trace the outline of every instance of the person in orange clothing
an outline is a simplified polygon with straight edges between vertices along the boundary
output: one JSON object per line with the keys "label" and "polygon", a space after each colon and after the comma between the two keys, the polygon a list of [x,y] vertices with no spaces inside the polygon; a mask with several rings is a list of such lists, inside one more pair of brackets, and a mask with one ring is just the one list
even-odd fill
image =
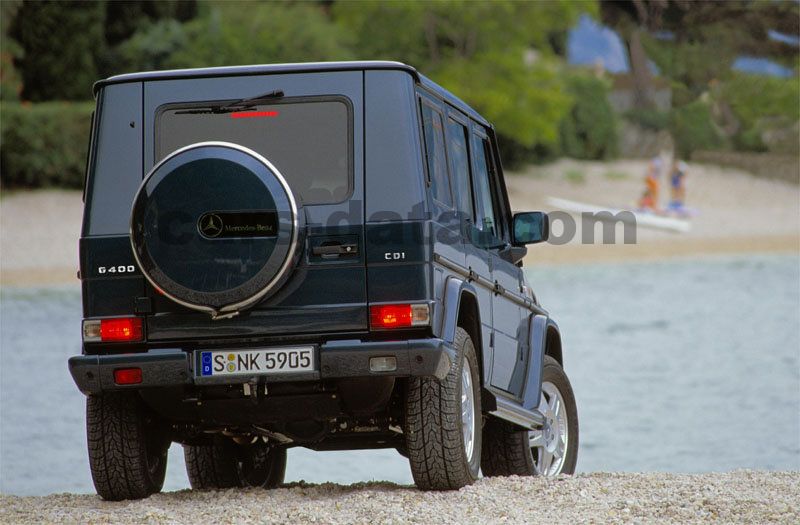
{"label": "person in orange clothing", "polygon": [[659,179],[660,179],[662,163],[660,157],[653,157],[648,164],[647,174],[645,178],[645,189],[639,201],[639,209],[657,211],[659,207],[658,205],[659,189]]}

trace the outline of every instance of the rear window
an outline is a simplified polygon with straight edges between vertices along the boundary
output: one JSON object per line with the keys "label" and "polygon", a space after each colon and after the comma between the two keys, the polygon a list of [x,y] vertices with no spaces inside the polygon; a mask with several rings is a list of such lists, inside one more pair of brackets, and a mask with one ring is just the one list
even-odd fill
{"label": "rear window", "polygon": [[245,146],[266,157],[281,172],[294,192],[304,204],[330,204],[345,201],[352,191],[352,113],[350,104],[342,97],[320,99],[288,98],[268,104],[260,104],[248,110],[230,113],[196,112],[207,105],[219,105],[219,101],[165,106],[158,114],[156,125],[156,163],[180,147],[204,141],[225,141]]}

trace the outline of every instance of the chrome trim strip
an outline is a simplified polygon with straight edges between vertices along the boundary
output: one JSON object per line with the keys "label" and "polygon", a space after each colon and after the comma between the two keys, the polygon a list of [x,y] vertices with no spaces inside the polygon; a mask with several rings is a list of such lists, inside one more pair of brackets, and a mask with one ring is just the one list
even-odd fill
{"label": "chrome trim strip", "polygon": [[507,399],[496,395],[497,409],[490,413],[500,418],[528,429],[540,429],[544,423],[544,417],[538,409],[528,410]]}
{"label": "chrome trim strip", "polygon": [[523,307],[536,314],[541,315],[548,315],[546,311],[529,299],[515,294],[484,277],[475,273],[471,268],[465,269],[456,263],[438,254],[434,254],[434,261],[454,272],[466,278],[468,282],[475,282],[497,294],[502,295],[519,306]]}
{"label": "chrome trim strip", "polygon": [[[298,250],[299,222],[299,214],[296,201],[290,187],[281,173],[267,158],[248,148],[237,144],[221,141],[207,141],[192,144],[178,149],[166,156],[153,167],[144,178],[132,201],[129,224],[129,236],[133,255],[138,267],[150,284],[171,300],[188,308],[209,313],[213,319],[236,316],[241,309],[253,304],[262,298],[278,283],[294,260]],[[206,306],[189,303],[175,297],[160,287],[144,269],[134,244],[133,227],[133,209],[146,184],[159,167],[172,158],[186,151],[207,146],[225,147],[240,151],[253,157],[268,167],[276,177],[286,193],[290,204],[292,219],[292,235],[286,259],[273,279],[264,286],[259,292],[244,300],[216,309]]]}

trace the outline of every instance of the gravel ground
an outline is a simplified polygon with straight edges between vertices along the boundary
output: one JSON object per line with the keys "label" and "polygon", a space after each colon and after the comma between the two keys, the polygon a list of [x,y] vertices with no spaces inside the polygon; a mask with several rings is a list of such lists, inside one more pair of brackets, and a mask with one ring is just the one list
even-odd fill
{"label": "gravel ground", "polygon": [[260,490],[182,491],[155,495],[143,501],[108,503],[93,495],[60,494],[40,497],[0,496],[0,523],[371,523],[633,523],[800,523],[800,472],[772,472],[736,471],[731,473],[683,475],[655,473],[644,474],[598,473],[548,480],[518,477],[485,479],[457,492],[420,492],[414,488],[379,482],[344,486],[332,484],[313,485],[295,484],[268,492]]}

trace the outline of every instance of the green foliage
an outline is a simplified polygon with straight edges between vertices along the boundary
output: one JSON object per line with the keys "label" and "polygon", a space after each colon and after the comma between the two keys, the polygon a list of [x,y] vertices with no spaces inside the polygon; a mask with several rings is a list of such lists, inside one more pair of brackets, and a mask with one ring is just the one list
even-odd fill
{"label": "green foliage", "polygon": [[632,109],[625,113],[625,119],[646,129],[657,131],[667,129],[669,123],[670,113],[656,110],[640,109]]}
{"label": "green foliage", "polygon": [[465,0],[441,0],[433,2],[391,2],[369,0],[358,2],[336,2],[333,7],[333,19],[355,37],[354,47],[362,58],[402,60],[429,72],[441,63],[454,58],[469,58],[476,54],[491,51],[531,48],[546,53],[555,51],[553,43],[558,35],[566,34],[582,13],[594,15],[598,12],[596,1],[583,1],[553,0],[546,2],[518,2],[507,0],[488,2],[476,2]]}
{"label": "green foliage", "polygon": [[[534,2],[445,0],[433,2],[335,2],[331,4],[279,1],[266,3],[244,2],[151,2],[135,0],[127,2],[23,2],[11,32],[21,40],[19,62],[23,75],[25,99],[34,100],[85,98],[97,77],[128,71],[241,64],[360,59],[389,59],[409,62],[467,101],[491,120],[514,153],[510,158],[552,155],[560,150],[560,123],[574,106],[573,97],[566,83],[562,57],[567,32],[582,13],[598,14],[595,0]],[[596,151],[581,156],[598,156]],[[20,58],[26,52],[32,59]]]}
{"label": "green foliage", "polygon": [[696,97],[694,93],[684,84],[678,81],[672,81],[670,85],[672,92],[672,107],[679,107],[687,104],[693,101]]}
{"label": "green foliage", "polygon": [[2,117],[0,129],[0,163],[2,167],[0,178],[3,187],[46,187],[51,186],[79,188],[83,185],[85,162],[93,103],[50,102],[34,104],[22,104],[5,102],[0,105]]}
{"label": "green foliage", "polygon": [[682,158],[690,158],[692,151],[699,150],[715,149],[725,145],[721,135],[713,123],[710,106],[704,101],[698,100],[680,108],[673,110],[670,115],[669,128],[674,140],[678,154]]}
{"label": "green foliage", "polygon": [[194,18],[197,14],[197,4],[195,0],[128,0],[124,1],[111,1],[106,4],[105,39],[110,46],[115,46],[130,38],[142,27],[152,22],[162,20],[172,20],[184,22]]}
{"label": "green foliage", "polygon": [[[329,22],[322,10],[310,3],[281,3],[226,2],[210,5],[208,13],[185,24],[182,29],[184,35],[152,26],[155,49],[165,41],[172,42],[178,49],[165,60],[166,67],[202,67],[248,64],[337,60],[344,60],[354,58],[346,44],[348,38],[339,28]],[[147,48],[147,38],[142,37],[142,48]]]}
{"label": "green foliage", "polygon": [[503,134],[502,130],[496,130],[497,133],[498,145],[504,167],[511,169],[516,169],[528,164],[542,164],[557,160],[560,155],[560,144],[548,145],[538,144],[531,148],[522,145],[514,139]]}
{"label": "green foliage", "polygon": [[527,148],[557,148],[559,138],[558,124],[571,106],[571,98],[567,92],[555,43],[569,30],[582,12],[597,13],[596,2],[517,2],[506,0],[491,2],[470,2],[463,0],[449,0],[434,2],[337,2],[333,8],[334,21],[354,37],[353,47],[362,58],[400,60],[415,66],[436,81],[451,90],[491,120],[506,137]]}
{"label": "green foliage", "polygon": [[576,73],[569,76],[567,83],[567,91],[572,97],[574,104],[570,112],[561,120],[560,130],[562,153],[575,158],[590,159],[605,159],[615,156],[618,151],[617,118],[608,101],[609,85],[602,80],[588,74]]}
{"label": "green foliage", "polygon": [[[768,58],[791,67],[797,67],[798,49],[796,45],[771,38],[770,31],[776,31],[789,35],[797,35],[800,16],[800,3],[790,0],[763,1],[741,0],[706,0],[702,1],[664,0],[646,2],[639,0],[618,0],[600,3],[603,21],[619,31],[623,39],[628,40],[634,28],[643,28],[651,33],[668,32],[670,37],[657,39],[643,34],[642,43],[647,55],[658,67],[663,75],[681,84],[693,94],[692,101],[707,89],[709,82],[724,80],[731,76],[731,66],[736,58],[742,55]],[[690,101],[675,101],[680,106]]]}
{"label": "green foliage", "polygon": [[567,181],[571,183],[576,185],[585,184],[586,180],[586,176],[584,172],[574,168],[570,168],[565,173],[565,177]]}
{"label": "green foliage", "polygon": [[789,78],[780,78],[757,75],[737,74],[721,86],[721,98],[729,104],[746,129],[750,129],[754,127],[759,119],[766,117],[786,117],[793,120],[800,118],[800,81],[797,77]]}
{"label": "green foliage", "polygon": [[734,143],[737,150],[756,152],[766,152],[768,149],[762,138],[762,130],[754,128],[750,128],[742,131],[734,137]]}
{"label": "green foliage", "polygon": [[[731,143],[735,148],[755,151],[798,152],[797,69],[800,48],[792,42],[772,37],[771,31],[797,36],[800,3],[792,0],[759,1],[745,0],[706,0],[702,1],[664,0],[646,2],[638,0],[619,0],[600,3],[603,21],[617,30],[630,47],[635,42],[632,36],[642,34],[641,42],[646,55],[671,82],[673,110],[669,123],[680,149],[686,151]],[[731,67],[738,56],[762,57],[777,62],[794,70],[793,86],[786,86],[786,80],[736,74]],[[653,87],[645,79],[636,86],[638,95],[646,94]],[[635,71],[646,71],[646,59],[630,62]],[[629,119],[645,125],[650,121],[646,115],[628,115]],[[698,101],[710,95],[712,100],[709,107]],[[700,110],[700,114],[692,114],[688,107]],[[701,142],[694,144],[687,137],[694,137]],[[718,87],[721,83],[724,87],[720,96]],[[690,120],[696,127],[686,125]]]}
{"label": "green foliage", "polygon": [[123,69],[129,71],[144,71],[164,69],[168,69],[173,61],[172,57],[179,51],[189,46],[188,38],[183,24],[173,19],[166,19],[149,24],[117,47],[115,51],[116,56],[120,63],[124,64]]}
{"label": "green foliage", "polygon": [[91,85],[98,77],[96,64],[105,47],[103,31],[104,13],[104,4],[100,2],[67,1],[59,2],[37,2],[27,1],[22,3],[10,28],[10,35],[22,48],[24,55],[18,61],[23,83],[22,98],[29,101],[58,100],[84,100],[90,96]]}
{"label": "green foliage", "polygon": [[[683,157],[695,150],[729,146],[752,151],[797,152],[800,85],[797,78],[781,79],[732,73],[729,67],[737,55],[765,56],[797,69],[797,48],[766,37],[770,29],[796,34],[798,2],[760,2],[709,0],[703,3],[666,0],[660,3],[551,0],[541,2],[445,0],[414,2],[368,0],[303,2],[280,0],[264,3],[234,1],[133,0],[122,2],[46,2],[7,0],[0,4],[0,100],[76,100],[89,98],[91,84],[99,77],[127,71],[242,64],[361,59],[391,59],[409,63],[466,101],[496,125],[505,164],[547,160],[562,154],[584,159],[606,159],[618,153],[617,119],[608,102],[609,85],[589,74],[568,69],[564,63],[566,34],[582,13],[603,17],[628,40],[633,32],[641,32],[644,49],[672,85],[672,112],[630,111],[623,117],[650,130],[670,130]],[[89,104],[47,104],[39,105],[4,104],[2,119],[2,180],[4,185],[81,185],[88,128]],[[660,40],[646,35],[646,31],[669,30],[674,37]]]}
{"label": "green foliage", "polygon": [[734,146],[740,150],[757,152],[770,151],[781,153],[797,153],[800,148],[797,135],[798,121],[800,117],[800,81],[797,77],[791,78],[780,78],[738,73],[715,89],[713,94],[718,103],[728,105],[738,121],[738,131],[733,137]]}
{"label": "green foliage", "polygon": [[558,123],[568,111],[572,102],[556,63],[543,59],[527,67],[521,67],[524,53],[520,49],[517,54],[511,52],[479,54],[470,59],[455,60],[440,68],[436,77],[441,84],[466,100],[491,121],[508,136],[524,146],[531,147],[537,144],[554,146],[558,144]]}
{"label": "green foliage", "polygon": [[388,60],[397,60],[422,68],[435,59],[439,59],[438,53],[437,18],[429,7],[434,7],[438,4],[424,4],[420,2],[386,2],[370,0],[359,2],[335,1],[332,13],[333,19],[345,34],[351,35],[353,49],[358,50],[357,57],[365,59]]}
{"label": "green foliage", "polygon": [[21,0],[8,0],[0,3],[0,100],[18,100],[22,85],[20,76],[14,65],[14,58],[22,56],[22,50],[18,43],[10,37],[9,32],[11,21],[13,21],[21,4]]}
{"label": "green foliage", "polygon": [[712,24],[704,29],[701,40],[673,41],[662,41],[649,37],[643,38],[643,43],[649,57],[657,66],[663,75],[682,85],[691,93],[690,98],[694,99],[708,88],[710,82],[728,77],[731,73],[731,67],[739,53],[735,44],[739,34],[731,30],[730,26]]}

